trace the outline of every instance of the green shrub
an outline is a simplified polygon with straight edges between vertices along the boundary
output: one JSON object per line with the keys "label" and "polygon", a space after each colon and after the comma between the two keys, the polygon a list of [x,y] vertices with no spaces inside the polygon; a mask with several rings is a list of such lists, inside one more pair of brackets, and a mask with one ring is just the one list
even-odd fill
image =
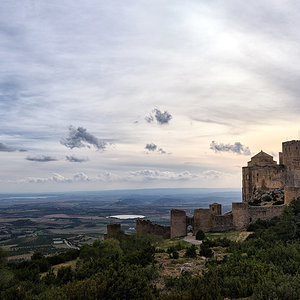
{"label": "green shrub", "polygon": [[206,238],[205,234],[202,230],[198,230],[196,234],[196,240],[204,240]]}
{"label": "green shrub", "polygon": [[208,243],[202,243],[200,246],[200,250],[199,254],[202,256],[207,257],[205,258],[209,258],[213,256],[213,252],[209,247],[207,244]]}
{"label": "green shrub", "polygon": [[192,247],[187,248],[185,253],[185,257],[195,258],[197,255],[196,250],[196,246],[194,245],[190,246]]}

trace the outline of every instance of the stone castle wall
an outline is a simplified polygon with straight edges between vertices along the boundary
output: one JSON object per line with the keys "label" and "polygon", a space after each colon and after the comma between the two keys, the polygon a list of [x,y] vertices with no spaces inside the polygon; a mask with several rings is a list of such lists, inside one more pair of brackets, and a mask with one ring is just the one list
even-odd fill
{"label": "stone castle wall", "polygon": [[300,195],[300,187],[285,187],[284,192],[284,203],[287,205],[289,205],[291,201],[299,197]]}
{"label": "stone castle wall", "polygon": [[250,206],[248,207],[249,213],[249,223],[246,225],[248,225],[251,223],[255,222],[259,219],[264,220],[269,220],[275,217],[280,216],[285,206],[286,205],[273,205],[268,207],[264,206]]}
{"label": "stone castle wall", "polygon": [[251,201],[252,196],[255,190],[259,190],[268,191],[274,189],[279,189],[283,188],[286,184],[286,174],[284,166],[280,165],[274,165],[272,166],[263,166],[243,167],[242,171],[243,177],[243,202],[247,202]]}
{"label": "stone castle wall", "polygon": [[107,224],[107,234],[104,234],[104,239],[112,238],[114,234],[121,230],[121,224],[117,223],[118,224]]}
{"label": "stone castle wall", "polygon": [[[273,161],[273,157],[263,152],[262,151],[250,159],[247,167],[243,167],[243,201],[247,202],[251,201],[255,190],[259,190],[266,191],[274,189],[282,189],[286,187],[300,187],[300,140],[292,140],[294,141],[282,142],[282,152],[279,153],[279,164]],[[289,197],[289,192],[286,193]]]}
{"label": "stone castle wall", "polygon": [[186,212],[181,210],[176,209],[172,209],[171,212],[171,230],[170,234],[171,238],[181,236],[186,236],[187,234],[187,221]]}
{"label": "stone castle wall", "polygon": [[211,217],[212,221],[212,225],[209,231],[225,231],[234,229],[233,222],[233,217],[232,213],[228,213],[224,215],[212,215]]}
{"label": "stone castle wall", "polygon": [[164,226],[156,224],[154,224],[149,220],[143,220],[137,219],[136,222],[136,232],[140,234],[152,234],[160,237],[165,239],[170,238],[170,226]]}
{"label": "stone castle wall", "polygon": [[204,231],[205,232],[210,231],[210,229],[212,226],[212,221],[211,214],[209,209],[195,209],[194,212],[194,234],[200,229]]}

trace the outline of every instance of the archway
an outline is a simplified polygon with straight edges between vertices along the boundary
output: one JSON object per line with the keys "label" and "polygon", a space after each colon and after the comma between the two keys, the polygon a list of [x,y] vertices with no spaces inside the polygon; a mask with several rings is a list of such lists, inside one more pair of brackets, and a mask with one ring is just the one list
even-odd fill
{"label": "archway", "polygon": [[194,229],[192,225],[188,225],[187,228],[187,235],[189,236],[193,236],[194,234]]}

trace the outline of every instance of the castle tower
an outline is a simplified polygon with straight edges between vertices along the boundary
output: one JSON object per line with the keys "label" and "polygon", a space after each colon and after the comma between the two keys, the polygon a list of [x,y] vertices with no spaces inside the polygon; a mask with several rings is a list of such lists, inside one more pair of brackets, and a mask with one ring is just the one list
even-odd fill
{"label": "castle tower", "polygon": [[182,210],[174,209],[172,209],[171,212],[171,238],[183,236],[186,236],[187,234],[187,221],[186,212]]}
{"label": "castle tower", "polygon": [[282,145],[282,161],[284,165],[285,165],[287,178],[286,179],[286,186],[300,187],[300,141],[298,140],[292,140],[294,141],[283,142]]}
{"label": "castle tower", "polygon": [[217,203],[214,203],[209,205],[210,213],[213,215],[222,215],[222,205]]}

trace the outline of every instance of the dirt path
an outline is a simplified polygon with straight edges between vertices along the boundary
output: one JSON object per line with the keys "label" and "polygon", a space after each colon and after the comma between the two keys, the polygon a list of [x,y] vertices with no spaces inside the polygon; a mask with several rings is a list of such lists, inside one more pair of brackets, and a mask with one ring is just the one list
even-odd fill
{"label": "dirt path", "polygon": [[202,244],[202,241],[198,240],[195,239],[195,236],[191,235],[187,235],[183,240],[190,243],[195,245],[199,245]]}

